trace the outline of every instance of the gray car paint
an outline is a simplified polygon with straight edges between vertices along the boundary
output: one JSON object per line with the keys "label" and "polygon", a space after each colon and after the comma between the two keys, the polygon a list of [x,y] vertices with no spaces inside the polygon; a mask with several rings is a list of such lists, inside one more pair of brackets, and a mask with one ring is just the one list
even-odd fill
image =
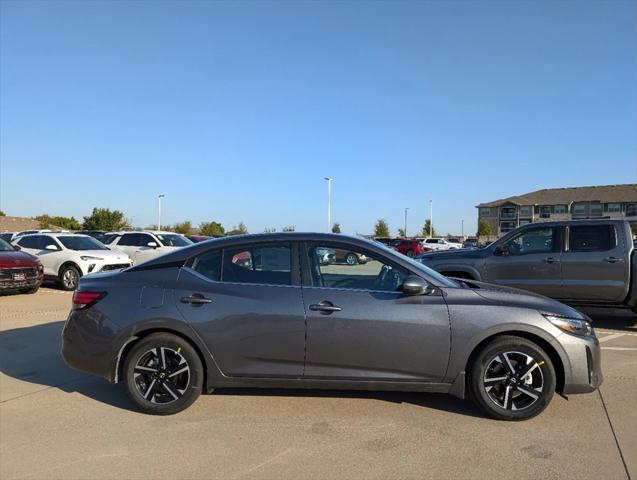
{"label": "gray car paint", "polygon": [[[602,381],[598,340],[594,336],[582,337],[565,334],[546,319],[541,312],[578,318],[586,318],[576,310],[544,297],[487,285],[468,286],[454,283],[397,253],[360,238],[323,234],[270,234],[223,238],[197,244],[121,272],[87,276],[81,279],[80,290],[105,291],[107,296],[90,308],[71,311],[62,334],[62,355],[69,366],[102,376],[112,382],[119,381],[122,360],[137,338],[154,331],[171,331],[189,340],[200,354],[206,369],[206,388],[225,387],[278,387],[331,388],[449,392],[464,397],[464,378],[470,355],[481,343],[497,334],[516,333],[544,342],[561,364],[555,366],[564,372],[563,393],[593,391]],[[431,295],[412,297],[396,292],[389,294],[315,288],[310,286],[305,274],[293,275],[295,285],[273,287],[205,281],[183,264],[192,257],[215,248],[276,241],[299,243],[310,241],[339,241],[380,255],[427,281],[434,288]],[[328,297],[348,307],[327,316],[317,317],[308,314],[307,304]],[[190,307],[180,303],[181,295],[198,292],[214,295],[215,303],[198,307]],[[593,365],[587,365],[586,348],[591,351]]]}

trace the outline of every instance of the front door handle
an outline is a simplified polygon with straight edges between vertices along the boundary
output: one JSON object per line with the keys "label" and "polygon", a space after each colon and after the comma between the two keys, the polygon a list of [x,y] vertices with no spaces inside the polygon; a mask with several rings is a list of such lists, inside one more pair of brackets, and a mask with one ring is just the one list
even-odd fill
{"label": "front door handle", "polygon": [[542,261],[550,264],[555,262],[557,260],[553,257],[547,257],[542,260]]}
{"label": "front door handle", "polygon": [[607,257],[602,260],[609,263],[617,263],[622,262],[622,260],[621,258],[610,256],[612,257]]}
{"label": "front door handle", "polygon": [[332,313],[341,311],[342,309],[341,307],[335,306],[329,301],[322,301],[317,304],[310,304],[309,309],[313,311],[318,311],[322,314],[327,315]]}
{"label": "front door handle", "polygon": [[206,298],[200,294],[195,293],[190,296],[181,298],[181,303],[189,304],[193,306],[201,306],[207,304],[213,303],[213,300]]}

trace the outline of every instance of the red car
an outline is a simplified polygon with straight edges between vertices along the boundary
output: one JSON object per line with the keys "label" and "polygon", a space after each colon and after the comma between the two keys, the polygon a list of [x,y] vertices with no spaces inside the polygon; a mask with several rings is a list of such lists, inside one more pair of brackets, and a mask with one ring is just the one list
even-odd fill
{"label": "red car", "polygon": [[400,239],[395,241],[395,242],[392,246],[401,253],[413,259],[416,255],[432,250],[423,246],[420,241],[416,240],[406,239]]}
{"label": "red car", "polygon": [[38,258],[27,253],[18,251],[20,247],[15,247],[4,240],[0,239],[0,291],[14,290],[18,290],[22,293],[35,293],[39,288],[43,279],[43,267]]}

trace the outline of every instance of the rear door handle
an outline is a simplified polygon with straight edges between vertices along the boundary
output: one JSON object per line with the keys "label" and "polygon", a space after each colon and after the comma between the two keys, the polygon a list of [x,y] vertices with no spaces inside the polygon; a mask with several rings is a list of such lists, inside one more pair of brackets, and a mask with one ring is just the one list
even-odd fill
{"label": "rear door handle", "polygon": [[190,296],[181,298],[181,303],[189,304],[193,306],[201,306],[201,305],[213,303],[213,300],[204,297],[203,295],[194,293]]}
{"label": "rear door handle", "polygon": [[622,262],[622,260],[621,258],[610,256],[612,257],[607,257],[602,260],[609,263],[617,263]]}
{"label": "rear door handle", "polygon": [[547,257],[542,260],[542,261],[546,263],[553,263],[557,260],[553,257]]}
{"label": "rear door handle", "polygon": [[322,314],[327,315],[332,313],[341,311],[342,309],[341,307],[335,306],[329,301],[322,301],[317,304],[310,304],[309,309],[313,311],[318,311]]}

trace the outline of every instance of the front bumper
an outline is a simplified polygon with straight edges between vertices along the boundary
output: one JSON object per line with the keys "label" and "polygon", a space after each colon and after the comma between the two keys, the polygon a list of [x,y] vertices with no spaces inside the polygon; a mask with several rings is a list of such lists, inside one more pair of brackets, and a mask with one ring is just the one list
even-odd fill
{"label": "front bumper", "polygon": [[588,393],[594,391],[602,384],[603,378],[601,360],[601,350],[599,341],[595,336],[589,337],[580,337],[564,333],[552,342],[556,348],[559,345],[564,352],[566,357],[564,364],[565,368],[564,388],[562,394],[567,395],[571,394]]}
{"label": "front bumper", "polygon": [[84,276],[90,273],[113,272],[120,271],[133,265],[131,262],[121,262],[99,261],[91,261],[90,260],[81,263],[80,267]]}
{"label": "front bumper", "polygon": [[[15,280],[12,278],[4,278],[0,279],[0,291],[12,290],[17,289],[31,289],[40,286],[43,280],[43,273],[39,272],[37,276],[32,276],[26,275],[23,279],[19,280]],[[9,272],[9,270],[3,270],[3,272]],[[8,274],[2,276],[5,277],[10,274]]]}

